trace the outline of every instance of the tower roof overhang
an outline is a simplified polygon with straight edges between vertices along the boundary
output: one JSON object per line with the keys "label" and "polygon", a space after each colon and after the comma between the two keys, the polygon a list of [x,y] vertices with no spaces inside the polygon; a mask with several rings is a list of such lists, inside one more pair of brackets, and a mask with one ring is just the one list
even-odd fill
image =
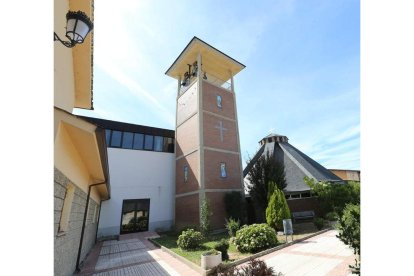
{"label": "tower roof overhang", "polygon": [[235,75],[245,68],[245,65],[230,57],[197,37],[193,37],[193,38],[165,73],[168,76],[178,79],[184,75],[184,73],[188,71],[188,64],[193,64],[197,59],[199,52],[202,57],[202,71],[212,74],[220,79],[226,81],[230,79],[232,75]]}

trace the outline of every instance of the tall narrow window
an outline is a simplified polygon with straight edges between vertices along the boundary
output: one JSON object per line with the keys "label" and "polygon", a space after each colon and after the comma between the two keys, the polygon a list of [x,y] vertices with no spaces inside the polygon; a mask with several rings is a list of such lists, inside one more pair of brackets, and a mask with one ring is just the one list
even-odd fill
{"label": "tall narrow window", "polygon": [[125,132],[123,133],[122,148],[128,149],[132,149],[133,143],[133,133],[129,132]]}
{"label": "tall narrow window", "polygon": [[216,96],[217,107],[222,108],[222,97],[219,95]]}
{"label": "tall narrow window", "polygon": [[111,145],[110,144],[111,130],[107,129],[105,129],[106,141],[107,146]]}
{"label": "tall narrow window", "polygon": [[188,180],[188,166],[184,166],[184,182],[187,182]]}
{"label": "tall narrow window", "polygon": [[74,186],[70,184],[68,184],[66,191],[65,198],[64,200],[62,209],[61,214],[59,226],[59,232],[66,232],[68,229],[70,213],[74,195]]}
{"label": "tall narrow window", "polygon": [[160,153],[163,149],[163,137],[161,136],[155,136],[154,139],[154,151],[159,151]]}
{"label": "tall narrow window", "polygon": [[226,178],[227,176],[226,168],[226,164],[224,163],[220,163],[220,175],[222,178]]}
{"label": "tall narrow window", "polygon": [[154,136],[150,135],[145,135],[145,142],[144,149],[147,150],[153,150],[153,144]]}
{"label": "tall narrow window", "polygon": [[136,133],[134,134],[133,149],[137,149],[141,150],[143,149],[144,135],[139,133]]}
{"label": "tall narrow window", "polygon": [[122,133],[121,131],[114,131],[113,129],[111,139],[111,147],[121,147]]}

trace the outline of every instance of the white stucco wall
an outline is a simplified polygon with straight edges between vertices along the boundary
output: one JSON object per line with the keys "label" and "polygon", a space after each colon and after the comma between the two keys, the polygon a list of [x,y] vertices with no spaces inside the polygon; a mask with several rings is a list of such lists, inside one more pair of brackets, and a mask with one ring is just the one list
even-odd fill
{"label": "white stucco wall", "polygon": [[98,232],[98,238],[105,236],[119,235],[123,200],[128,199],[150,199],[149,224],[149,230],[152,231],[161,229],[168,230],[173,224],[174,213],[175,165],[175,157],[174,153],[108,148],[108,156],[111,191],[111,198],[107,201],[102,202],[101,213]]}

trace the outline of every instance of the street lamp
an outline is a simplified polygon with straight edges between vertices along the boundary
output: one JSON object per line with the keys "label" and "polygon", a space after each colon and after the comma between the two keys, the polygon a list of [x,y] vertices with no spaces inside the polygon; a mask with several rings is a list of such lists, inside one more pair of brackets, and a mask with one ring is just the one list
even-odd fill
{"label": "street lamp", "polygon": [[54,31],[54,41],[58,40],[65,46],[69,48],[73,47],[77,44],[83,43],[83,42],[87,35],[93,28],[93,23],[85,13],[81,11],[74,12],[70,10],[66,15],[67,22],[66,31],[66,36],[70,41],[62,41]]}

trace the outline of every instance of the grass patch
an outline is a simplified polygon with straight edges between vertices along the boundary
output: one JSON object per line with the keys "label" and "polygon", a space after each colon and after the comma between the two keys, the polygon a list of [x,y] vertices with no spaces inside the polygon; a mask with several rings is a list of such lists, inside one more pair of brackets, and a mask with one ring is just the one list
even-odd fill
{"label": "grass patch", "polygon": [[[179,248],[176,242],[178,238],[179,234],[171,232],[166,232],[164,233],[159,233],[160,238],[154,239],[157,243],[171,250],[177,254],[183,257],[199,266],[201,265],[201,254],[214,248],[214,247],[222,238],[229,239],[228,232],[212,235],[207,240],[202,243],[201,247],[195,250],[183,250]],[[312,222],[303,222],[301,223],[294,223],[293,226],[294,232],[293,239],[296,240],[310,235],[318,231]],[[237,250],[234,244],[230,243],[228,251],[229,256],[229,260],[223,263],[227,263],[235,261],[253,255],[249,253],[242,253]],[[286,241],[284,235],[277,235],[278,245],[284,244]],[[288,238],[288,242],[292,241],[290,235]]]}
{"label": "grass patch", "polygon": [[[179,248],[176,242],[178,238],[178,235],[173,233],[162,233],[159,238],[153,240],[161,245],[171,250],[177,254],[200,266],[201,264],[201,254],[214,248],[214,247],[222,238],[229,239],[229,235],[226,233],[222,233],[210,236],[206,241],[202,243],[201,247],[195,250],[183,250]],[[229,260],[224,262],[226,263],[234,261],[252,255],[250,254],[243,254],[238,251],[234,245],[230,243],[228,251],[229,256]]]}

